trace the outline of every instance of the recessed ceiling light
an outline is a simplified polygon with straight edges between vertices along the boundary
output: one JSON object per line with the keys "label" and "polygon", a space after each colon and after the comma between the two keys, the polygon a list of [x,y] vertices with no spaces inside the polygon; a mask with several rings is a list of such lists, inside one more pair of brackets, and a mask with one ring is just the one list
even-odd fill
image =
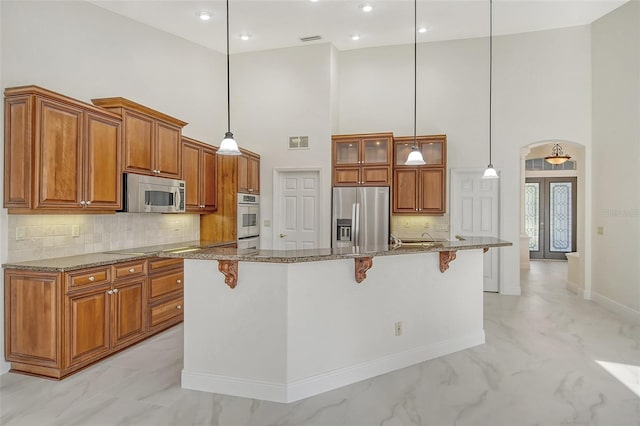
{"label": "recessed ceiling light", "polygon": [[360,39],[360,36],[357,34],[355,34],[351,36],[351,39],[354,41],[356,41]]}
{"label": "recessed ceiling light", "polygon": [[212,15],[210,12],[206,11],[198,11],[196,15],[203,21],[207,21],[211,19]]}
{"label": "recessed ceiling light", "polygon": [[248,34],[241,34],[240,36],[241,40],[246,41],[250,39],[252,37]]}
{"label": "recessed ceiling light", "polygon": [[420,27],[418,30],[419,33],[425,33],[429,30],[425,27]]}
{"label": "recessed ceiling light", "polygon": [[320,0],[309,0],[312,2],[317,2]]}
{"label": "recessed ceiling light", "polygon": [[372,5],[368,3],[364,3],[364,4],[359,5],[359,8],[364,12],[370,12],[373,10],[373,6]]}

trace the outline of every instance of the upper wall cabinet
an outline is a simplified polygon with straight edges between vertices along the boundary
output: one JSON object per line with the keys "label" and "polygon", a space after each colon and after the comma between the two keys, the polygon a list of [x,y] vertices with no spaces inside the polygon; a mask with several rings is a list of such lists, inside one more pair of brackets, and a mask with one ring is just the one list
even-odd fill
{"label": "upper wall cabinet", "polygon": [[242,155],[237,157],[237,164],[238,182],[237,184],[238,192],[243,193],[260,194],[260,157],[253,153],[243,150]]}
{"label": "upper wall cabinet", "polygon": [[389,186],[391,181],[391,164],[393,133],[379,133],[377,134],[337,135],[332,136],[332,156],[333,162],[332,167],[333,171],[332,176],[333,186]]}
{"label": "upper wall cabinet", "polygon": [[12,213],[32,213],[36,210],[47,211],[73,210],[76,214],[80,208],[86,212],[112,212],[121,208],[121,121],[118,116],[107,111],[36,86],[26,86],[5,89],[5,142],[4,205]]}
{"label": "upper wall cabinet", "polygon": [[446,211],[445,195],[446,191],[446,135],[431,135],[429,136],[417,136],[416,141],[426,164],[421,166],[404,166],[407,158],[412,149],[414,141],[414,137],[394,137],[394,153],[393,204],[393,214],[443,215]]}
{"label": "upper wall cabinet", "polygon": [[179,179],[182,177],[182,153],[181,130],[187,123],[124,98],[116,97],[114,98],[91,99],[94,104],[111,111],[122,117],[124,138],[123,145],[123,171],[127,172]]}
{"label": "upper wall cabinet", "polygon": [[209,213],[216,210],[217,196],[216,153],[218,148],[186,137],[182,137],[182,144],[183,178],[186,188],[185,203],[187,211],[198,213]]}

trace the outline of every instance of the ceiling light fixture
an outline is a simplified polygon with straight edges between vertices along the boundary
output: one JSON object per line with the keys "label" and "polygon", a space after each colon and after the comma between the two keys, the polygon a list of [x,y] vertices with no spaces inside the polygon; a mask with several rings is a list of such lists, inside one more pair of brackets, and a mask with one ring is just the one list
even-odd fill
{"label": "ceiling light fixture", "polygon": [[425,33],[427,32],[427,28],[425,27],[420,27],[418,30],[419,33]]}
{"label": "ceiling light fixture", "polygon": [[372,5],[368,3],[364,3],[364,4],[359,5],[359,8],[364,12],[370,12],[373,10],[373,6]]}
{"label": "ceiling light fixture", "polygon": [[228,128],[217,152],[217,154],[224,155],[241,155],[241,153],[230,129],[230,87],[229,46],[229,0],[226,0],[226,43],[227,71],[227,100]]}
{"label": "ceiling light fixture", "polygon": [[357,34],[355,34],[351,36],[351,39],[354,41],[358,41],[360,38],[361,37]]}
{"label": "ceiling light fixture", "polygon": [[545,157],[545,160],[549,163],[555,165],[559,165],[564,163],[571,158],[569,155],[564,154],[561,146],[556,143],[552,149],[551,155]]}
{"label": "ceiling light fixture", "polygon": [[250,35],[246,34],[241,34],[240,36],[241,40],[246,41],[250,39],[251,37]]}
{"label": "ceiling light fixture", "polygon": [[492,7],[492,0],[489,0],[490,6],[490,23],[489,46],[489,60],[490,64],[489,69],[489,163],[482,177],[484,179],[497,179],[498,175],[495,169],[492,164],[492,22],[493,18]]}
{"label": "ceiling light fixture", "polygon": [[417,114],[417,0],[414,0],[414,99],[413,132],[413,144],[412,149],[407,158],[404,164],[413,166],[426,164],[423,157],[422,153],[417,144],[417,134],[416,130]]}
{"label": "ceiling light fixture", "polygon": [[208,21],[210,20],[212,16],[210,12],[206,11],[199,11],[196,15],[203,21]]}

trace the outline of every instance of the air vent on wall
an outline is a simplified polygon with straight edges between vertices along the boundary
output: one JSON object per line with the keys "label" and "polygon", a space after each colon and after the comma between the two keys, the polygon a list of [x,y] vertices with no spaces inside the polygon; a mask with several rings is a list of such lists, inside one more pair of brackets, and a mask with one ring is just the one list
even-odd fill
{"label": "air vent on wall", "polygon": [[318,35],[314,35],[316,36],[303,37],[299,39],[303,42],[308,42],[312,41],[321,40],[322,38],[322,37]]}
{"label": "air vent on wall", "polygon": [[308,149],[309,145],[308,136],[291,136],[293,137],[289,137],[289,149]]}

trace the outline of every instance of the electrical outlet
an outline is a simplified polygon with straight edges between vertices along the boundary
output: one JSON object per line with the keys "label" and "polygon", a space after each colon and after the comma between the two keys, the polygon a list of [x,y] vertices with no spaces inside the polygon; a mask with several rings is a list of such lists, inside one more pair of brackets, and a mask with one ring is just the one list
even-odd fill
{"label": "electrical outlet", "polygon": [[430,221],[429,223],[428,221],[424,223],[424,229],[430,229]]}
{"label": "electrical outlet", "polygon": [[25,227],[21,226],[22,227],[16,227],[16,235],[15,237],[16,241],[26,240],[25,239]]}
{"label": "electrical outlet", "polygon": [[72,225],[71,228],[71,236],[74,237],[79,237],[80,235],[80,226],[78,225]]}
{"label": "electrical outlet", "polygon": [[409,228],[410,226],[410,225],[409,221],[405,221],[404,224],[404,228]]}
{"label": "electrical outlet", "polygon": [[395,323],[395,335],[397,336],[401,336],[402,334],[402,323],[403,322],[399,321]]}

